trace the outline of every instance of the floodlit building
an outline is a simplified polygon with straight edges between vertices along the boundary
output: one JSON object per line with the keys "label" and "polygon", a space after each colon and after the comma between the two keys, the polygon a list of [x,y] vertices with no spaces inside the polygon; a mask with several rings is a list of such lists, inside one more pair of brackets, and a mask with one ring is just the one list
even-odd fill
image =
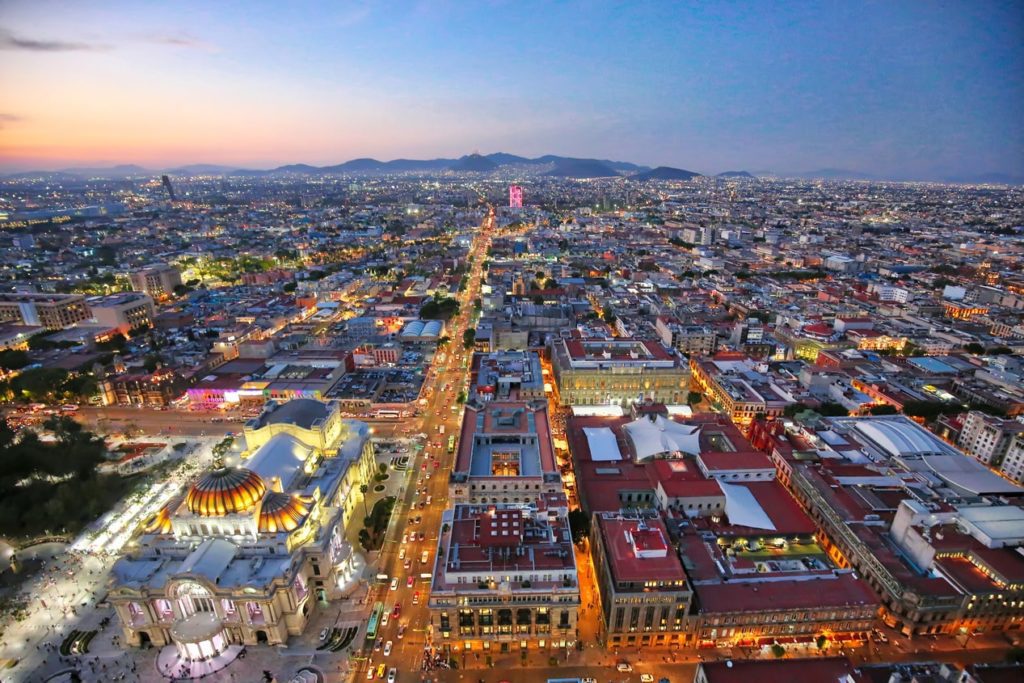
{"label": "floodlit building", "polygon": [[131,273],[129,277],[133,290],[147,294],[155,300],[161,300],[173,295],[175,287],[182,284],[180,273],[177,268],[163,263],[149,265],[142,269]]}
{"label": "floodlit building", "polygon": [[853,568],[870,584],[883,602],[882,620],[908,635],[939,633],[966,636],[976,631],[1020,630],[1024,619],[1024,510],[1018,505],[1024,490],[903,416],[829,418],[815,431],[798,429],[774,439],[769,449],[780,475],[821,528],[818,540],[840,566]]}
{"label": "floodlit building", "polygon": [[574,646],[580,593],[574,550],[565,507],[548,508],[541,500],[531,504],[457,505],[445,512],[436,557],[433,561],[429,605],[435,645],[447,648],[452,654],[495,651],[505,653],[516,650],[537,650],[558,652]]}
{"label": "floodlit building", "polygon": [[619,338],[611,339],[562,338],[555,341],[552,348],[552,366],[561,405],[626,405],[647,400],[668,404],[685,404],[690,385],[690,371],[686,364],[671,354],[657,341]]}
{"label": "floodlit building", "polygon": [[594,515],[591,531],[591,550],[601,598],[601,637],[607,647],[680,645],[687,640],[686,629],[693,594],[678,553],[673,548],[663,522],[656,518],[624,517],[614,513]]}
{"label": "floodlit building", "polygon": [[339,418],[337,405],[301,399],[282,406],[271,405],[263,416],[246,426],[247,449],[239,463],[216,465],[170,500],[147,525],[136,550],[114,564],[109,599],[122,625],[124,643],[133,646],[175,644],[182,660],[204,660],[240,644],[278,644],[302,633],[314,613],[353,590],[366,563],[345,539],[345,527],[353,516],[362,514],[360,487],[366,462],[373,459],[367,424]]}
{"label": "floodlit building", "polygon": [[121,333],[126,335],[137,329],[152,326],[155,315],[155,309],[153,300],[149,295],[137,292],[125,292],[101,297],[92,297],[87,301],[93,317],[97,322],[110,328],[115,328]]}
{"label": "floodlit building", "polygon": [[553,496],[564,501],[561,478],[556,465],[546,402],[489,401],[484,403],[467,405],[457,446],[457,454],[450,478],[449,489],[452,502],[479,503],[529,503],[543,496]]}
{"label": "floodlit building", "polygon": [[62,330],[89,319],[91,314],[84,296],[72,294],[16,293],[0,293],[0,323],[9,322],[31,326],[41,326],[49,330]]}

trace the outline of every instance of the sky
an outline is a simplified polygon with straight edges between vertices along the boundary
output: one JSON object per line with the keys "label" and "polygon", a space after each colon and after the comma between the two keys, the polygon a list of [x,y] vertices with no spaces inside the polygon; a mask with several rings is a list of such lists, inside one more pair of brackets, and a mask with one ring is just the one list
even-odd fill
{"label": "sky", "polygon": [[378,159],[454,157],[473,152],[593,157],[679,167],[705,173],[739,169],[788,173],[838,167],[893,178],[931,179],[997,172],[1024,175],[1024,2],[1014,0],[749,2],[420,0],[411,2],[238,0],[153,2],[0,0],[0,171],[134,163],[153,169],[200,162],[262,169],[288,163],[332,164],[367,155]]}

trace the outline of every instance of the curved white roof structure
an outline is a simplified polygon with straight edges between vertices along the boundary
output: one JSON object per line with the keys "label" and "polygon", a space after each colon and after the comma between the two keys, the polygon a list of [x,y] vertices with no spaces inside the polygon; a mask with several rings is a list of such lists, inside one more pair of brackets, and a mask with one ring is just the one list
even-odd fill
{"label": "curved white roof structure", "polygon": [[421,336],[428,337],[438,337],[442,329],[442,323],[439,321],[433,320],[425,323],[422,327]]}
{"label": "curved white roof structure", "polygon": [[406,337],[416,337],[421,336],[424,328],[424,322],[417,320],[408,323],[399,336]]}
{"label": "curved white roof structure", "polygon": [[649,418],[643,417],[626,424],[624,428],[632,443],[638,460],[643,460],[667,452],[682,452],[697,456],[700,452],[699,441],[699,427],[685,425],[659,416],[652,422]]}
{"label": "curved white roof structure", "polygon": [[941,442],[936,443],[937,439],[908,421],[905,425],[894,421],[871,420],[857,421],[855,429],[883,449],[891,456],[895,457],[913,455],[944,454]]}

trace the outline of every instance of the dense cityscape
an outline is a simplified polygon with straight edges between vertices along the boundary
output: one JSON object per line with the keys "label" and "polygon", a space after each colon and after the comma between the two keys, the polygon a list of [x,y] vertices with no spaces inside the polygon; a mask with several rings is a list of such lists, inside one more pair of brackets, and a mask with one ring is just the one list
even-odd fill
{"label": "dense cityscape", "polygon": [[0,0],[0,683],[1020,683],[1024,677],[1024,2],[1013,0],[798,2],[543,0],[328,0],[274,1]]}
{"label": "dense cityscape", "polygon": [[2,426],[3,678],[13,680],[524,680],[528,677],[716,682],[751,675],[813,680],[1013,680],[1024,613],[1024,288],[1024,205],[1021,188],[701,176],[666,181],[621,164],[593,178],[596,161],[529,162],[469,154],[447,170],[143,172],[28,173],[2,180]]}

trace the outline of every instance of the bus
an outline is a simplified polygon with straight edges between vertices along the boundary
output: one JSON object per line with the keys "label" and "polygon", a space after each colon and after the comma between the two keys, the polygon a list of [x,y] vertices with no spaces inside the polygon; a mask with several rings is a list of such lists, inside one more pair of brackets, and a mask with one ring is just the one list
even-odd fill
{"label": "bus", "polygon": [[377,601],[372,610],[368,621],[366,635],[366,640],[374,640],[376,639],[384,608],[383,602]]}
{"label": "bus", "polygon": [[448,441],[447,452],[450,454],[454,453],[455,447],[455,434],[449,436]]}
{"label": "bus", "polygon": [[396,420],[400,418],[400,412],[397,410],[382,410],[377,411],[376,418],[384,420],[385,419],[394,419]]}

